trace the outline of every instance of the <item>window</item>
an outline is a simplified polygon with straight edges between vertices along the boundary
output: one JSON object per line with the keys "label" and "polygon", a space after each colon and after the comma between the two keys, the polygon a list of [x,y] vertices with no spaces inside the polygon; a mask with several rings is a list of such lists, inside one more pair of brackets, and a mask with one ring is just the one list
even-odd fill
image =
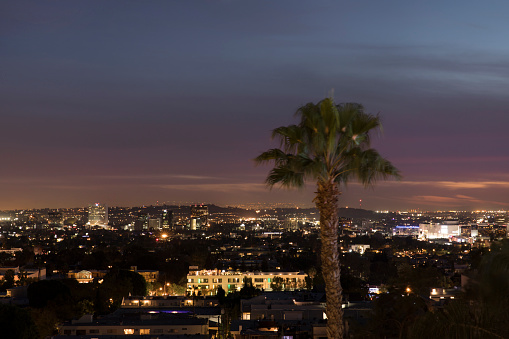
{"label": "window", "polygon": [[163,333],[163,329],[154,329],[153,332],[153,334],[162,334]]}
{"label": "window", "polygon": [[208,280],[208,278],[204,278],[203,280],[202,278],[202,283],[208,283],[209,278]]}
{"label": "window", "polygon": [[82,329],[80,330],[76,330],[76,334],[77,336],[82,335],[86,335],[86,330]]}
{"label": "window", "polygon": [[140,335],[150,334],[150,329],[140,329]]}
{"label": "window", "polygon": [[134,329],[124,329],[124,334],[128,335],[133,334],[134,334]]}
{"label": "window", "polygon": [[117,332],[117,330],[115,329],[108,329],[107,332],[107,334],[116,334]]}
{"label": "window", "polygon": [[90,329],[89,332],[89,334],[99,334],[99,329]]}
{"label": "window", "polygon": [[220,278],[218,279],[217,280],[218,283],[222,283],[222,278]]}
{"label": "window", "polygon": [[255,282],[263,282],[263,278],[255,278],[255,280],[254,278]]}
{"label": "window", "polygon": [[189,279],[188,280],[189,283],[193,283],[194,281],[195,280],[191,278]]}

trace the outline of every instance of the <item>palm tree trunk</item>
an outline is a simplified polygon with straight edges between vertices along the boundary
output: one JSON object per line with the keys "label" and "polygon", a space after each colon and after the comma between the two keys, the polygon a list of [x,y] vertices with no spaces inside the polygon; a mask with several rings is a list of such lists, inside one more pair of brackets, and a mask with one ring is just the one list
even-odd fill
{"label": "palm tree trunk", "polygon": [[328,339],[342,339],[344,334],[344,329],[342,303],[342,289],[340,281],[340,272],[338,246],[338,198],[340,194],[339,190],[336,184],[332,182],[326,182],[320,181],[317,185],[317,189],[316,196],[314,200],[320,215],[321,247],[321,253],[322,271],[325,282],[326,300],[327,330]]}

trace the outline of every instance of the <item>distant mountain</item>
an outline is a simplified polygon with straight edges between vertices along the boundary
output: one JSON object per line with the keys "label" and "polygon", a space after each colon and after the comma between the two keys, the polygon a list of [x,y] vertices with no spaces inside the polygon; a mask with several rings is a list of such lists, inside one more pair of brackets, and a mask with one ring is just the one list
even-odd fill
{"label": "distant mountain", "polygon": [[353,208],[340,208],[339,211],[339,216],[343,218],[360,219],[375,219],[378,217],[376,213],[374,211],[361,209]]}

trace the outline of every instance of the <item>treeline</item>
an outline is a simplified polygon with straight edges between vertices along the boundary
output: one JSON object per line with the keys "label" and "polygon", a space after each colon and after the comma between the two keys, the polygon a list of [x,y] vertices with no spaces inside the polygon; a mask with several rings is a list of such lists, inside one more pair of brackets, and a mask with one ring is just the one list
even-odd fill
{"label": "treeline", "polygon": [[469,280],[466,284],[464,289],[452,299],[447,300],[444,304],[433,305],[423,292],[430,293],[429,289],[424,286],[431,282],[429,272],[422,271],[411,273],[412,269],[406,266],[398,273],[410,279],[409,274],[414,275],[413,280],[407,280],[406,286],[401,279],[402,284],[391,284],[389,292],[381,295],[374,301],[373,310],[369,318],[362,321],[349,320],[351,338],[407,338],[416,339],[439,338],[443,339],[466,338],[509,338],[509,314],[508,310],[509,300],[509,240],[493,244],[490,249],[483,250],[480,260],[469,273]]}
{"label": "treeline", "polygon": [[[8,316],[0,316],[1,327],[13,335],[6,335],[5,338],[43,338],[56,334],[57,324],[79,318],[85,314],[106,315],[120,307],[123,298],[132,295],[146,296],[147,292],[147,284],[144,278],[138,273],[126,270],[112,270],[100,280],[96,279],[91,283],[81,284],[74,279],[42,280],[31,283],[27,289],[29,306],[24,308],[8,305],[0,305],[0,313]],[[15,320],[11,315],[16,314]]]}

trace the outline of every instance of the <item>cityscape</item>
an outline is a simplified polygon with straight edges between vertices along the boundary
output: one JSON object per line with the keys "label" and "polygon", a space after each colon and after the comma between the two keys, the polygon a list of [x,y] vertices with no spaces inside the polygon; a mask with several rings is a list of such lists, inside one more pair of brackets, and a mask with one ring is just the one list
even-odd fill
{"label": "cityscape", "polygon": [[6,0],[0,9],[0,338],[47,339],[408,339],[509,338],[509,133],[509,50],[507,42],[509,3],[392,1],[214,0],[85,0]]}
{"label": "cityscape", "polygon": [[[119,207],[93,203],[85,207],[75,208],[0,211],[1,275],[1,303],[32,310],[31,314],[39,335],[57,338],[135,335],[158,335],[162,338],[180,335],[204,338],[278,338],[283,335],[295,338],[326,337],[325,324],[324,284],[320,266],[320,228],[318,211],[314,208],[267,206],[263,210],[208,204]],[[447,310],[477,290],[471,279],[479,283],[482,258],[503,244],[508,235],[508,211],[376,211],[342,207],[340,211],[339,240],[344,316],[349,325],[349,338],[394,337],[401,333],[406,337],[416,337],[415,331],[426,324],[426,314]],[[497,290],[501,298],[505,290]]]}

